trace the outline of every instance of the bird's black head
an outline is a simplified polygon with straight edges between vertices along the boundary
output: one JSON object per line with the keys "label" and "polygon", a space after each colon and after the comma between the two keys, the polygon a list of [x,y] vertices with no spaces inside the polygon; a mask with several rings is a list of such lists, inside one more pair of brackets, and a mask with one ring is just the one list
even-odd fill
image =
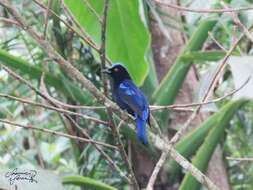
{"label": "bird's black head", "polygon": [[123,65],[119,64],[114,64],[109,68],[105,69],[104,72],[108,74],[111,78],[112,77],[114,84],[116,85],[120,83],[124,80],[126,79],[130,79],[131,81],[131,78],[127,70]]}

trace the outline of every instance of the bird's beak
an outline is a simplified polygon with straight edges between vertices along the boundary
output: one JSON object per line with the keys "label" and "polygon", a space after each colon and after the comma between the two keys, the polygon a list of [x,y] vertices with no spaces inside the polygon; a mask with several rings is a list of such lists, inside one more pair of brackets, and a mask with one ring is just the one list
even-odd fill
{"label": "bird's beak", "polygon": [[109,68],[106,68],[102,70],[102,72],[107,74],[111,74],[111,72]]}

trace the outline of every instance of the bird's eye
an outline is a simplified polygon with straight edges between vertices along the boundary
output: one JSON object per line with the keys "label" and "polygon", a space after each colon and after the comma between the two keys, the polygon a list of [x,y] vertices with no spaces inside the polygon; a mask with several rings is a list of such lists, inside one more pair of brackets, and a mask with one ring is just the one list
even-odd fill
{"label": "bird's eye", "polygon": [[114,71],[117,72],[118,72],[118,68],[114,68]]}

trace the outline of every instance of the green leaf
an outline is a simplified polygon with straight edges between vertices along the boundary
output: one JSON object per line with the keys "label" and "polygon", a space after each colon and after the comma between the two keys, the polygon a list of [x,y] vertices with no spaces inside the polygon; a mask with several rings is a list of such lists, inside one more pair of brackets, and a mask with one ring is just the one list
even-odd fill
{"label": "green leaf", "polygon": [[221,51],[193,51],[191,52],[187,52],[182,55],[181,58],[184,61],[194,61],[192,62],[199,61],[217,61],[221,59],[225,56],[225,52]]}
{"label": "green leaf", "polygon": [[108,185],[104,183],[98,181],[91,178],[80,176],[64,176],[62,179],[62,183],[65,184],[69,184],[73,185],[82,186],[88,188],[92,190],[117,190],[116,188]]}
{"label": "green leaf", "polygon": [[[142,84],[148,72],[148,65],[146,57],[146,52],[150,44],[150,38],[148,30],[143,20],[144,16],[140,16],[143,11],[142,1],[130,1],[114,0],[109,2],[109,10],[107,23],[106,44],[106,52],[109,58],[114,62],[120,62],[124,64],[128,69],[133,79],[138,85]],[[101,25],[96,17],[87,7],[83,0],[64,0],[65,4],[70,10],[81,25],[98,45],[100,44]],[[97,0],[95,1],[89,1],[94,10],[101,16],[103,11],[104,1],[102,0]]]}
{"label": "green leaf", "polygon": [[[226,110],[217,116],[215,124],[208,134],[208,135],[205,139],[204,143],[201,146],[197,152],[196,156],[193,158],[192,163],[195,166],[201,171],[204,172],[206,171],[208,167],[208,163],[211,158],[214,151],[217,145],[220,141],[222,137],[227,126],[229,126],[229,123],[236,111],[242,106],[246,103],[248,102],[248,100],[242,99],[240,100],[228,103],[224,108]],[[195,190],[199,189],[201,184],[189,173],[187,173],[182,182],[179,189],[182,190]]]}

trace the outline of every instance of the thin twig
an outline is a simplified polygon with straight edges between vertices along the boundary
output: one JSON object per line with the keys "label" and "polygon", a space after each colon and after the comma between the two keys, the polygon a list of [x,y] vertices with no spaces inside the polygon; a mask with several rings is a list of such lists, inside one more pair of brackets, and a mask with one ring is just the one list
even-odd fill
{"label": "thin twig", "polygon": [[[109,6],[109,0],[104,0],[104,5],[102,21],[101,26],[101,44],[99,54],[100,54],[101,66],[101,74],[102,78],[104,93],[107,98],[108,96],[108,83],[105,76],[105,73],[102,73],[102,69],[103,71],[105,69],[106,59],[106,36],[107,22],[107,18]],[[113,120],[113,113],[110,107],[108,107],[107,110],[109,120],[108,121],[110,125],[115,141],[116,142],[118,142],[118,147],[120,151],[122,159],[123,159],[128,168],[130,175],[131,183],[129,184],[134,186],[134,189],[139,190],[139,186],[133,171],[131,167],[131,165],[126,152],[124,148],[124,146],[120,138],[120,135],[118,129],[115,124]]]}
{"label": "thin twig", "polygon": [[18,25],[19,27],[19,23],[14,20],[8,18],[0,17],[0,22],[3,22],[7,24],[11,24]]}
{"label": "thin twig", "polygon": [[198,169],[186,159],[173,148],[173,146],[167,148],[169,153],[170,153],[171,157],[175,160],[188,172],[193,176],[202,184],[208,188],[206,189],[213,190],[220,190],[220,188],[215,185],[211,180]]}
{"label": "thin twig", "polygon": [[65,4],[63,0],[61,0],[61,4],[65,13],[69,18],[71,22],[75,24],[77,28],[81,31],[81,34],[87,38],[93,45],[97,45],[95,43],[87,33],[81,25],[76,19],[75,17]]}
{"label": "thin twig", "polygon": [[235,89],[230,92],[226,94],[221,97],[208,101],[198,103],[184,104],[177,104],[165,106],[153,105],[150,106],[150,109],[153,111],[161,110],[166,109],[172,109],[193,107],[197,106],[210,104],[219,102],[230,96],[234,95],[235,93],[239,91],[248,83],[251,78],[249,77],[239,88]]}
{"label": "thin twig", "polygon": [[[252,36],[247,28],[248,27],[245,27],[244,23],[243,25],[239,18],[237,13],[235,12],[231,12],[230,14],[234,22],[241,30],[245,35],[246,36],[247,36],[250,41],[253,42],[253,36]],[[224,1],[222,1],[222,5],[226,8],[229,8]]]}
{"label": "thin twig", "polygon": [[227,160],[240,161],[240,162],[243,161],[248,162],[252,162],[253,160],[253,158],[244,158],[230,157],[226,157]]}
{"label": "thin twig", "polygon": [[115,134],[116,132],[115,136],[117,137],[118,143],[118,147],[120,151],[122,157],[127,166],[130,173],[130,178],[132,181],[133,182],[129,184],[135,188],[133,189],[139,190],[139,186],[133,170],[132,167],[131,161],[130,161],[128,156],[125,150],[122,140],[120,139],[120,135],[119,130],[122,124],[123,126],[124,122],[122,119],[121,121],[118,126],[119,127],[115,127]]}
{"label": "thin twig", "polygon": [[20,102],[32,105],[34,106],[43,107],[43,108],[53,110],[58,112],[67,114],[72,115],[73,115],[84,118],[84,119],[92,121],[96,123],[102,124],[107,126],[108,124],[108,122],[100,120],[96,118],[86,115],[74,112],[60,108],[55,107],[40,103],[31,101],[27,99],[17,97],[6,94],[0,93],[0,97],[6,98]]}
{"label": "thin twig", "polygon": [[91,106],[79,105],[75,105],[64,103],[58,100],[51,96],[48,96],[49,99],[53,102],[59,105],[63,108],[78,109],[84,109],[93,110],[97,110],[106,109],[106,107],[104,106]]}
{"label": "thin twig", "polygon": [[1,2],[0,0],[0,5],[1,5],[8,9],[10,13],[14,16],[16,20],[20,23],[20,27],[30,34],[30,36],[36,40],[39,45],[43,48],[45,52],[47,52],[49,57],[57,63],[66,70],[68,71],[67,74],[72,78],[80,82],[81,85],[90,91],[98,101],[99,102],[103,104],[107,107],[111,107],[114,111],[116,111],[121,114],[122,118],[127,118],[128,116],[125,112],[120,109],[115,103],[110,100],[105,96],[95,87],[91,81],[87,79],[84,75],[81,74],[79,70],[74,67],[60,55],[57,53],[49,43],[41,38],[40,37],[34,30],[31,26],[27,24],[25,20],[16,10],[16,9],[9,5],[8,1],[4,0],[2,0]]}
{"label": "thin twig", "polygon": [[0,119],[0,122],[9,124],[15,126],[24,128],[29,129],[40,131],[44,133],[52,134],[53,135],[65,137],[71,139],[72,139],[83,142],[96,144],[99,145],[109,148],[115,149],[119,149],[116,146],[101,142],[90,139],[80,137],[71,135],[64,133],[48,129],[44,128],[33,127],[32,125],[24,125],[13,122],[8,120],[2,119]]}
{"label": "thin twig", "polygon": [[153,190],[153,187],[156,180],[158,174],[163,165],[166,160],[168,152],[167,151],[163,151],[165,152],[162,152],[161,156],[158,162],[157,162],[155,167],[150,178],[149,177],[149,181],[146,187],[146,190]]}
{"label": "thin twig", "polygon": [[225,48],[225,47],[222,46],[215,38],[209,30],[208,32],[208,36],[214,41],[217,46],[221,48],[224,52],[228,52],[227,51]]}
{"label": "thin twig", "polygon": [[[202,99],[202,102],[205,102],[208,98],[210,94],[213,90],[219,77],[227,64],[227,61],[230,56],[244,35],[241,35],[241,36],[232,46],[226,54],[218,68],[207,90]],[[173,144],[174,144],[179,141],[181,137],[185,132],[195,118],[198,114],[201,108],[202,104],[199,104],[194,111],[182,127],[178,131],[171,140],[170,142]]]}
{"label": "thin twig", "polygon": [[157,13],[156,8],[154,2],[153,2],[150,0],[146,0],[146,2],[150,9],[150,11],[153,15],[160,29],[163,34],[167,39],[170,42],[172,42],[172,40],[170,35],[163,22],[159,14]]}
{"label": "thin twig", "polygon": [[101,44],[99,52],[100,56],[101,63],[101,73],[103,85],[105,97],[106,95],[108,98],[108,83],[105,76],[105,73],[102,72],[105,68],[106,60],[106,35],[107,23],[107,19],[109,4],[109,0],[104,0],[104,5],[103,16],[101,26]]}
{"label": "thin twig", "polygon": [[[130,182],[130,180],[121,170],[116,164],[110,157],[108,154],[103,151],[100,147],[96,146],[96,144],[93,144],[95,147],[109,163],[111,167],[116,169],[116,171],[118,171],[121,177],[127,181],[128,182]],[[80,127],[76,122],[76,121],[71,118],[66,118],[69,119],[70,119],[71,123],[75,125],[74,126],[78,128],[85,136],[91,139],[91,138],[85,129]],[[42,75],[40,83],[41,83],[41,88],[44,93],[46,97],[50,97],[50,96],[45,85],[44,81],[44,77],[43,76],[45,75]],[[109,126],[111,125],[109,124],[108,124]]]}
{"label": "thin twig", "polygon": [[234,21],[244,33],[248,38],[251,42],[252,44],[253,42],[253,38],[252,33],[251,35],[249,31],[245,26],[245,25],[241,23],[240,19],[239,19],[237,14],[234,13]]}
{"label": "thin twig", "polygon": [[[81,32],[81,34],[87,38],[88,40],[94,44],[94,46],[96,46],[95,43],[91,38],[80,24],[76,19],[75,17],[68,8],[65,4],[63,0],[60,1],[63,3],[61,3],[63,7],[65,12],[70,18],[73,23],[74,21],[74,23]],[[113,62],[108,58],[105,56],[105,60],[110,64]],[[96,50],[99,54],[101,50],[101,48],[99,49],[96,47],[97,48]],[[102,25],[104,24],[102,20]]]}
{"label": "thin twig", "polygon": [[[80,33],[80,32],[76,30],[69,24],[53,11],[54,10],[48,9],[48,11],[58,19],[68,28],[73,32],[77,34],[80,38],[95,50],[98,52],[99,50],[95,43],[95,42],[92,41],[91,38],[88,37],[88,35],[85,36]],[[47,7],[38,1],[37,0],[33,0],[36,4],[46,11],[47,9]]]}
{"label": "thin twig", "polygon": [[[173,107],[171,108],[166,106],[162,108],[160,108],[159,105],[154,105],[150,105],[150,109],[151,107],[150,111],[154,112],[152,111],[164,110],[162,109],[167,110],[169,110],[177,112],[192,112],[195,110],[192,108],[177,107],[173,108]],[[173,104],[168,106],[172,106],[176,105],[175,106],[179,105],[180,106],[181,104]],[[182,104],[182,107],[184,105],[189,105],[187,104]],[[155,106],[159,106],[157,107]]]}
{"label": "thin twig", "polygon": [[[170,140],[169,145],[172,146],[177,142],[178,142],[181,137],[184,133],[190,124],[194,119],[197,115],[201,107],[206,100],[207,96],[205,95],[201,104],[198,105],[198,106],[188,119],[186,122],[175,135],[174,135],[172,139]],[[159,172],[166,160],[166,158],[168,154],[172,150],[163,150],[162,154],[159,160],[156,165],[155,169],[154,169],[152,174],[149,180],[148,187],[147,185],[147,190],[152,189],[156,179]],[[231,54],[234,49],[239,42],[242,37],[238,39],[240,40],[238,42],[237,40],[233,46],[232,46],[223,60],[222,64],[220,65],[225,65],[227,59]],[[249,82],[250,78],[248,78],[243,84],[242,86],[235,90],[234,90],[232,94],[233,94],[242,88]],[[211,184],[215,186],[211,187],[209,188],[211,189],[217,189],[217,187],[213,184]],[[211,88],[209,88],[209,90],[205,93],[207,94],[210,92]],[[219,69],[218,69],[219,72],[223,71]],[[219,75],[215,75],[216,77]],[[175,151],[175,153],[179,154]],[[215,80],[215,76],[214,79],[212,80]],[[171,154],[170,154],[171,156],[173,155]]]}
{"label": "thin twig", "polygon": [[[120,110],[118,106],[105,97],[94,85],[73,66],[67,61],[59,54],[55,51],[51,45],[37,34],[33,28],[28,24],[27,24],[25,20],[16,10],[10,3],[10,1],[6,0],[1,0],[0,5],[1,5],[6,8],[13,17],[19,22],[20,26],[24,30],[30,34],[38,44],[40,44],[48,54],[50,58],[54,60],[59,64],[67,71],[66,73],[72,78],[77,80],[84,86],[97,98],[99,102],[103,103],[107,106],[110,106],[109,105],[123,115],[127,116],[126,115],[123,111]],[[131,183],[131,181],[122,171],[102,149],[94,144],[95,147],[109,163],[119,174],[127,183]],[[48,100],[46,96],[21,77],[16,74],[18,80],[21,80],[25,82],[28,86],[42,97],[47,100],[56,107],[55,103]],[[82,129],[72,118],[67,115],[66,114],[67,119],[71,121],[78,129]],[[87,137],[89,137],[88,135],[87,133]],[[80,131],[84,131],[84,128],[83,130]],[[104,102],[106,101],[107,103]]]}
{"label": "thin twig", "polygon": [[[218,68],[209,86],[209,88],[208,88],[206,93],[203,98],[203,102],[205,102],[208,98],[210,94],[213,90],[218,80],[219,79],[222,72],[225,68],[226,64],[227,66],[227,61],[228,59],[231,55],[234,50],[244,36],[246,34],[241,34],[239,38],[236,40],[232,46],[227,52],[221,63]],[[250,28],[252,27],[251,25]]]}
{"label": "thin twig", "polygon": [[158,123],[154,117],[153,114],[150,113],[150,119],[152,123],[151,124],[152,128],[154,125],[154,127],[157,131],[157,133],[160,137],[164,137],[163,133],[162,133]]}
{"label": "thin twig", "polygon": [[[0,5],[4,6],[15,18],[20,24],[23,29],[41,46],[51,59],[55,60],[55,62],[62,66],[66,70],[68,75],[72,78],[78,81],[84,87],[101,103],[110,108],[122,118],[120,119],[132,118],[123,111],[113,102],[106,97],[84,76],[74,67],[54,50],[50,44],[44,40],[40,38],[33,28],[28,25],[22,16],[18,13],[14,7],[9,4],[9,1],[5,0],[1,0]],[[159,149],[163,151],[167,149],[172,158],[184,168],[185,170],[190,172],[198,181],[204,185],[209,188],[218,189],[213,182],[194,166],[177,152],[170,144],[159,138],[159,136],[155,136],[154,134],[150,133],[151,138],[154,145]],[[133,126],[128,123],[129,127],[133,128]],[[129,182],[128,178],[125,175],[125,179]]]}
{"label": "thin twig", "polygon": [[185,7],[174,4],[168,3],[166,1],[162,0],[153,0],[157,3],[171,8],[175,9],[179,11],[189,12],[202,13],[217,13],[234,12],[245,11],[252,10],[253,8],[253,6],[243,7],[235,8],[219,9],[197,9]]}
{"label": "thin twig", "polygon": [[102,109],[103,110],[107,108],[104,106],[92,106],[78,105],[74,105],[61,102],[54,98],[55,97],[50,96],[50,98],[51,100],[59,105],[61,105],[61,107],[65,108],[76,109],[80,109],[95,110],[100,110]]}
{"label": "thin twig", "polygon": [[[66,110],[65,109],[65,108],[78,109],[84,109],[93,110],[102,109],[106,109],[106,107],[104,106],[89,106],[79,105],[81,106],[69,104],[61,102],[58,100],[50,96],[51,101],[55,102],[55,103],[60,105],[64,108],[62,109],[53,107],[43,104],[35,102],[33,102],[27,99],[20,98],[13,96],[5,94],[0,93],[0,96],[18,101],[29,104],[46,108],[47,109],[55,110],[64,113],[66,113],[82,117],[80,114]],[[154,105],[150,105],[150,110],[153,111],[164,110],[169,109],[177,111],[189,111],[191,112],[195,110],[188,108],[189,107],[193,107],[201,105],[205,105],[213,103],[217,103],[234,94],[246,85],[248,80],[238,88],[221,97],[208,101],[200,103],[184,104],[176,104],[165,106]],[[98,121],[98,123],[99,123],[107,125],[109,124],[104,121]],[[90,115],[89,117],[83,119],[89,119]],[[92,121],[93,117],[91,117]],[[96,123],[96,118],[95,120],[94,120]],[[68,112],[63,112],[66,111]]]}
{"label": "thin twig", "polygon": [[[199,170],[193,165],[185,158],[180,154],[175,149],[172,144],[163,139],[162,140],[159,136],[152,134],[150,134],[151,139],[152,138],[154,146],[166,153],[167,152],[179,165],[188,172],[190,172],[192,176],[194,176],[198,181],[209,189],[212,190],[219,190],[219,188],[206,176]],[[166,159],[164,156],[163,157],[160,162],[159,165],[163,165]],[[156,169],[157,171],[155,172],[160,172]],[[162,167],[157,167],[160,168]]]}
{"label": "thin twig", "polygon": [[98,20],[102,25],[102,21],[103,22],[101,18],[94,8],[92,6],[88,0],[83,0],[83,1],[86,5],[87,7],[90,11]]}
{"label": "thin twig", "polygon": [[48,0],[48,3],[46,13],[45,19],[44,32],[44,36],[43,34],[45,41],[47,37],[48,24],[49,16],[49,10],[51,6],[52,2],[52,0]]}
{"label": "thin twig", "polygon": [[35,135],[36,135],[34,131],[32,131],[32,135],[34,143],[34,144],[36,148],[38,159],[38,163],[42,169],[46,169],[45,162],[44,162],[41,150],[41,148],[38,143],[37,141],[41,139],[36,138]]}
{"label": "thin twig", "polygon": [[[49,99],[48,100],[47,95],[40,91],[36,88],[30,83],[19,75],[8,68],[9,67],[3,66],[6,71],[12,76],[18,80],[25,84],[39,95],[46,100],[51,104],[56,107],[57,107],[57,105]],[[91,142],[94,146],[108,162],[112,168],[114,168],[119,174],[126,182],[130,183],[131,181],[109,156],[108,154],[104,152],[101,148],[91,141]],[[67,119],[79,130],[89,139],[92,139],[89,135],[85,130],[85,129],[81,127],[70,117],[66,114],[64,114]]]}

